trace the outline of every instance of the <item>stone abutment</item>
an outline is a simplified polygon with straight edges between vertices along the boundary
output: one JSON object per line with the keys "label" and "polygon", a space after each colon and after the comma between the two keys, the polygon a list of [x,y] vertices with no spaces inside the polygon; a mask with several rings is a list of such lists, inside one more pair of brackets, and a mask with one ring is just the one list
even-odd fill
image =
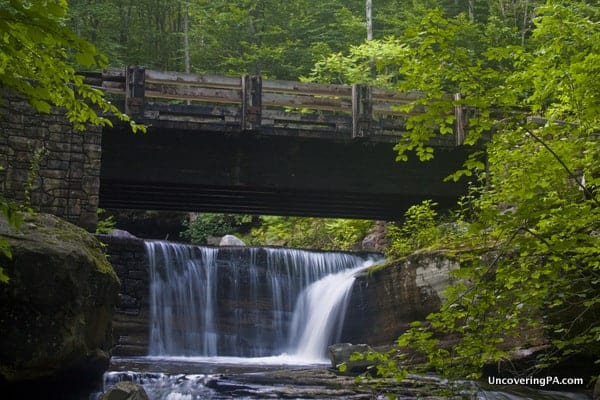
{"label": "stone abutment", "polygon": [[90,231],[95,229],[97,221],[97,211],[99,199],[102,127],[88,126],[85,131],[76,131],[66,117],[64,109],[54,109],[48,114],[40,113],[22,98],[0,89],[0,167],[0,193],[5,197],[34,210],[55,215],[65,219]]}

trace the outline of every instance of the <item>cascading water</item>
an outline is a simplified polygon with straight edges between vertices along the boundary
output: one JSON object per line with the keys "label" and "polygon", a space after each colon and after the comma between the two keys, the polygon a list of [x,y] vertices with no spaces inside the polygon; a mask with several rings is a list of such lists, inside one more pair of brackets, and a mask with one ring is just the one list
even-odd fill
{"label": "cascading water", "polygon": [[[216,296],[214,283],[217,277],[215,258],[217,250],[208,248],[201,251],[191,246],[172,245],[166,242],[145,242],[151,268],[150,306],[151,318],[149,353],[153,355],[194,355],[198,354],[213,356],[217,354],[216,343],[217,336],[215,331],[214,318]],[[202,287],[197,286],[202,282]]]}
{"label": "cascading water", "polygon": [[339,341],[346,312],[347,300],[352,288],[355,273],[365,268],[364,263],[358,267],[329,275],[313,283],[303,290],[296,303],[290,330],[290,345],[292,353],[302,359],[318,359],[323,357],[324,350],[329,344]]}
{"label": "cascading water", "polygon": [[151,273],[151,328],[149,354],[156,356],[214,356],[265,357],[288,353],[308,361],[324,360],[327,345],[339,339],[344,319],[346,301],[350,293],[354,273],[375,263],[353,254],[265,248],[212,248],[151,241],[146,243]]}

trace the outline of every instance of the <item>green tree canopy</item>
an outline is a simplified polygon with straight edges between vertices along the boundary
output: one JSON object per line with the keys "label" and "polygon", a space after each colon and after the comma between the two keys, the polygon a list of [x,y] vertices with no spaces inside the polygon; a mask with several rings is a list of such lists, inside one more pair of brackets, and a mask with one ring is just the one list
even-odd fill
{"label": "green tree canopy", "polygon": [[110,120],[101,114],[111,114],[131,123],[133,130],[140,129],[128,117],[119,112],[117,108],[104,99],[102,92],[84,84],[83,77],[76,72],[76,67],[93,68],[101,68],[107,66],[107,59],[98,52],[93,44],[80,38],[67,27],[65,23],[67,4],[66,0],[44,1],[1,0],[0,8],[0,86],[25,96],[38,111],[49,112],[52,106],[65,107],[67,118],[82,130],[85,123],[101,125],[111,125]]}
{"label": "green tree canopy", "polygon": [[[462,209],[458,216],[468,227],[456,248],[463,250],[468,243],[470,251],[461,252],[462,268],[456,273],[459,282],[450,288],[442,310],[429,316],[427,326],[417,325],[399,339],[399,344],[425,352],[430,364],[444,374],[462,378],[479,375],[483,364],[507,359],[514,345],[533,344],[543,336],[552,345],[538,360],[538,367],[545,367],[573,353],[600,355],[600,197],[599,82],[600,8],[596,2],[549,0],[526,14],[534,17],[524,22],[511,18],[507,9],[501,10],[497,1],[484,21],[437,7],[413,13],[413,24],[396,36],[351,48],[347,54],[335,54],[315,67],[313,79],[377,80],[401,91],[418,91],[422,96],[402,109],[407,112],[407,135],[396,147],[399,161],[415,155],[425,161],[435,156],[427,141],[436,133],[451,133],[455,118],[450,111],[455,105],[466,108],[469,123],[467,146],[492,132],[492,137],[485,147],[485,157],[479,152],[465,163],[465,169],[452,175],[449,179],[471,178],[474,192],[462,202]],[[457,333],[461,340],[450,349],[439,344],[440,336]],[[368,76],[369,64],[374,62],[378,76]],[[458,99],[447,95],[459,92]]]}
{"label": "green tree canopy", "polygon": [[[188,36],[191,72],[218,74],[260,74],[270,78],[294,80],[308,73],[315,62],[327,54],[344,49],[349,43],[359,44],[366,35],[364,16],[364,0],[329,0],[318,2],[303,0],[280,1],[276,0],[251,1],[247,0],[228,1],[224,0],[135,0],[71,0],[69,24],[74,30],[97,45],[110,59],[113,66],[137,64],[157,69],[185,71],[185,36]],[[185,18],[188,22],[186,30]]]}

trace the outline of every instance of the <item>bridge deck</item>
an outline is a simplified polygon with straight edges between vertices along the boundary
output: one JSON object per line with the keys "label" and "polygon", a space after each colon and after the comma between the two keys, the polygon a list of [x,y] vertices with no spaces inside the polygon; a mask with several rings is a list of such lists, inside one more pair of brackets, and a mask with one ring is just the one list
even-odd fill
{"label": "bridge deck", "polygon": [[470,150],[461,145],[464,129],[458,125],[454,135],[439,135],[433,144],[439,147],[435,159],[425,164],[415,161],[396,163],[392,143],[401,140],[407,115],[398,109],[416,96],[357,85],[352,86],[264,80],[259,77],[244,76],[238,78],[175,73],[131,68],[124,70],[88,75],[87,81],[115,96],[126,112],[149,127],[148,135],[130,135],[127,127],[118,125],[103,132],[100,201],[101,207],[210,212],[224,212],[380,219],[396,219],[402,216],[407,207],[423,199],[433,199],[448,207],[465,191],[465,184],[443,182],[444,177],[459,168]]}
{"label": "bridge deck", "polygon": [[[86,82],[107,92],[119,96],[124,112],[153,127],[230,132],[256,132],[268,135],[317,137],[327,139],[350,140],[358,138],[365,140],[396,143],[405,131],[406,113],[400,108],[419,97],[419,93],[404,93],[361,85],[335,85],[276,80],[263,80],[257,76],[232,77],[157,71],[134,67],[87,75]],[[463,143],[465,127],[456,123],[454,135],[438,135],[432,142],[433,146],[452,147]],[[455,113],[457,121],[464,121],[461,108],[447,111],[449,115]]]}

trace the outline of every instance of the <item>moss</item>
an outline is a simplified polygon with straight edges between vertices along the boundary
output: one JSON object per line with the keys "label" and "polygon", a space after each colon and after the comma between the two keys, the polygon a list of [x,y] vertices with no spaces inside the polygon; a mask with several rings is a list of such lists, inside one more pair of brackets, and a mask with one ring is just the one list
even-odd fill
{"label": "moss", "polygon": [[386,269],[395,267],[399,263],[406,258],[389,258],[391,259],[386,259],[383,263],[379,263],[372,266],[367,269],[365,273],[369,277]]}
{"label": "moss", "polygon": [[383,263],[376,264],[368,268],[364,273],[367,277],[372,277],[387,269],[396,267],[403,264],[408,260],[413,259],[421,259],[425,257],[442,257],[449,260],[460,262],[462,256],[473,252],[477,252],[477,254],[483,254],[490,249],[486,248],[484,249],[468,248],[464,247],[464,248],[451,249],[443,247],[436,248],[430,248],[422,249],[406,255],[387,258]]}
{"label": "moss", "polygon": [[[22,213],[23,221],[18,231],[4,223],[0,223],[0,236],[6,237],[11,247],[18,247],[20,242],[37,242],[39,246],[47,246],[64,253],[80,254],[88,260],[95,266],[97,271],[103,274],[108,274],[118,279],[100,244],[94,236],[81,228],[57,217],[49,214],[33,213]],[[40,252],[44,251],[40,247]]]}

